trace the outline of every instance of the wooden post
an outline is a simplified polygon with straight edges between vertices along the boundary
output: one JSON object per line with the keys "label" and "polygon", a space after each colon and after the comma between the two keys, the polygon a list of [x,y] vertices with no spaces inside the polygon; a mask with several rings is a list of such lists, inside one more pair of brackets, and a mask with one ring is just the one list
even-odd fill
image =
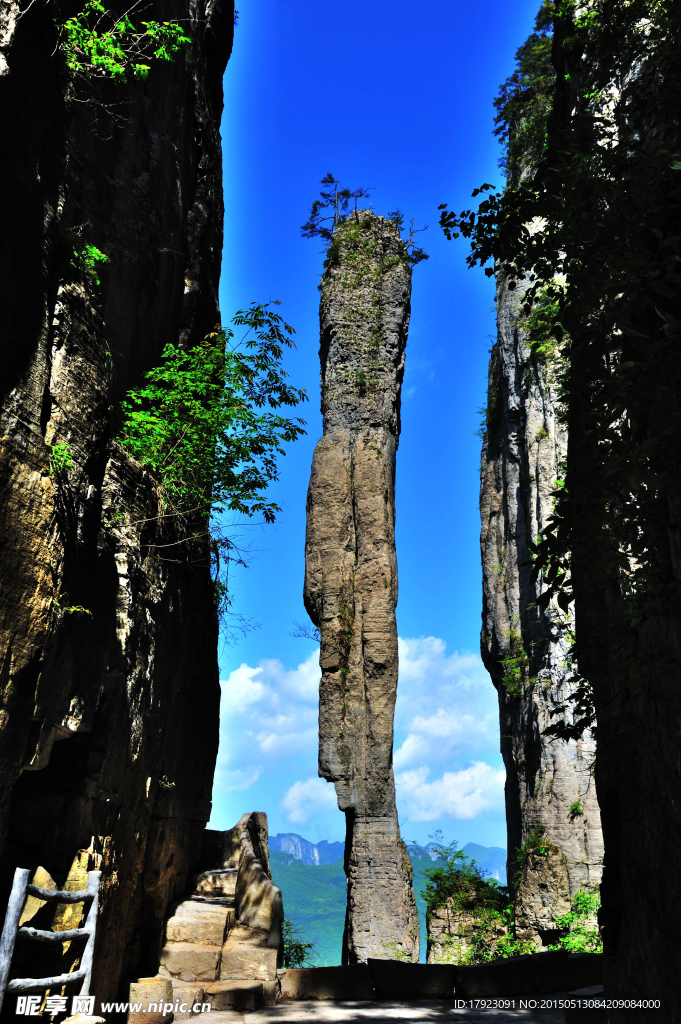
{"label": "wooden post", "polygon": [[1,1011],[15,943],[19,921],[24,904],[31,869],[16,868],[11,892],[6,913],[4,925],[0,941],[0,1011]]}

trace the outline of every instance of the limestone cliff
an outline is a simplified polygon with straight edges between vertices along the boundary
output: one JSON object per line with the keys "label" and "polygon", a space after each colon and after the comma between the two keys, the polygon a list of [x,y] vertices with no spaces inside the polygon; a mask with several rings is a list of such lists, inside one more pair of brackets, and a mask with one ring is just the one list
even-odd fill
{"label": "limestone cliff", "polygon": [[[144,11],[146,17],[179,19],[193,43],[171,63],[155,62],[146,81],[74,80],[61,57],[55,21],[81,9],[73,4],[19,4],[10,0],[0,14],[0,112],[2,137],[12,143],[0,167],[6,208],[0,253],[3,305],[0,447],[0,658],[2,681],[0,736],[2,891],[6,894],[15,866],[42,867],[61,885],[75,862],[103,868],[103,896],[95,959],[94,990],[100,999],[115,996],[123,980],[156,970],[166,904],[181,891],[199,850],[210,801],[218,734],[217,626],[205,546],[160,518],[159,496],[154,480],[115,443],[118,401],[157,362],[168,341],[191,346],[218,320],[217,289],[222,236],[221,152],[218,129],[222,106],[221,78],[233,42],[232,0],[179,0]],[[78,254],[87,242],[109,257],[94,272]]]}
{"label": "limestone cliff", "polygon": [[396,620],[397,572],[394,537],[394,495],[395,459],[400,429],[400,399],[410,307],[411,269],[397,225],[364,210],[337,227],[330,247],[320,303],[323,436],[315,449],[307,505],[305,605],[321,634],[319,741],[319,774],[335,784],[340,809],[346,813],[345,869],[349,880],[343,962],[365,961],[369,957],[389,957],[399,950],[418,960],[419,935],[409,859],[399,835],[392,764],[393,723],[398,671]]}
{"label": "limestone cliff", "polygon": [[581,886],[597,887],[602,873],[603,845],[598,804],[592,774],[596,743],[589,732],[579,741],[564,742],[544,733],[555,720],[551,713],[562,704],[578,676],[570,655],[572,621],[554,602],[543,612],[534,606],[541,584],[533,583],[530,545],[546,525],[554,503],[552,494],[564,474],[567,444],[566,428],[561,421],[556,377],[560,354],[550,346],[540,353],[531,345],[519,311],[518,291],[509,291],[501,277],[498,283],[498,340],[491,352],[485,436],[481,470],[483,600],[482,655],[499,695],[501,746],[507,773],[505,792],[508,836],[508,878],[517,884],[516,914],[517,934],[540,945],[556,941],[556,918],[570,910],[570,898]]}

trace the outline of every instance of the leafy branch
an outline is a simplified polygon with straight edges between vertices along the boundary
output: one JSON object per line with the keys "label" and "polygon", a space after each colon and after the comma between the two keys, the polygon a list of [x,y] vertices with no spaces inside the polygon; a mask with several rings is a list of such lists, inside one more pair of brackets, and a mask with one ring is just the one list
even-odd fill
{"label": "leafy branch", "polygon": [[[304,419],[282,415],[278,409],[296,406],[308,399],[305,390],[292,387],[281,364],[285,349],[294,347],[293,330],[272,307],[280,304],[276,301],[239,310],[231,323],[246,330],[236,345],[232,328],[217,327],[204,341],[188,351],[170,344],[165,348],[161,365],[149,370],[141,387],[131,390],[122,405],[124,420],[119,437],[120,444],[155,476],[160,485],[161,519],[177,523],[178,538],[167,542],[172,546],[193,538],[206,541],[219,614],[222,619],[230,612],[229,571],[231,564],[246,565],[238,545],[226,533],[219,517],[229,511],[251,518],[260,514],[266,523],[273,522],[280,508],[266,497],[267,487],[279,477],[278,459],[285,454],[285,445],[305,434]],[[238,630],[250,628],[242,618]]]}
{"label": "leafy branch", "polygon": [[100,78],[126,83],[129,72],[135,78],[144,79],[148,76],[151,61],[172,61],[184,46],[190,43],[191,39],[177,22],[143,21],[136,27],[129,15],[139,4],[139,0],[120,17],[113,16],[101,0],[87,0],[82,11],[60,24],[60,47],[65,56],[67,65],[76,75],[87,79]]}

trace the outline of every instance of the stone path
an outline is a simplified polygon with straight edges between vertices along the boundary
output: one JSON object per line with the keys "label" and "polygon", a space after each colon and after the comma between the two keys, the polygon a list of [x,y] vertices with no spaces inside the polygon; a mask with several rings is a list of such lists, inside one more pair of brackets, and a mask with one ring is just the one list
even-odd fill
{"label": "stone path", "polygon": [[450,1001],[424,1000],[416,1002],[363,1002],[289,1001],[274,1006],[244,1013],[235,1011],[211,1012],[205,1024],[231,1024],[236,1021],[245,1024],[328,1024],[339,1021],[343,1024],[410,1024],[414,1022],[445,1024],[565,1024],[565,1012],[561,1010],[478,1010],[453,1008]]}

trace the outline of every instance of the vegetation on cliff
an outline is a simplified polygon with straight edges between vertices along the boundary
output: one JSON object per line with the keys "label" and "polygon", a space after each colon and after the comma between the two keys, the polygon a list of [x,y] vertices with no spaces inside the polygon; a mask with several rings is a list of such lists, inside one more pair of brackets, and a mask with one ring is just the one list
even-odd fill
{"label": "vegetation on cliff", "polygon": [[[339,260],[339,243],[334,238],[334,232],[352,216],[358,219],[357,201],[362,198],[367,198],[372,189],[361,187],[353,190],[343,186],[330,172],[319,183],[329,188],[320,190],[319,198],[313,201],[309,218],[301,228],[302,235],[307,238],[320,237],[328,244],[326,267]],[[412,218],[408,240],[401,240],[402,250],[394,259],[395,263],[401,258],[413,266],[429,258],[422,248],[415,245],[414,234],[427,229],[427,225],[420,229],[414,228],[414,222]],[[362,246],[369,244],[366,239],[362,239],[359,232],[352,233],[344,232],[344,243],[354,243],[359,254]],[[396,223],[401,237],[404,220],[402,213],[398,210],[388,213],[388,218]],[[349,203],[354,200],[354,209],[348,213]],[[393,264],[388,260],[382,269],[388,269]]]}
{"label": "vegetation on cliff", "polygon": [[183,46],[192,41],[178,22],[144,21],[137,27],[131,20],[129,10],[120,17],[115,17],[100,0],[87,0],[82,11],[58,24],[60,37],[59,45],[65,56],[68,68],[77,76],[85,79],[96,77],[126,83],[128,73],[139,79],[147,78],[150,68],[149,60],[172,61]]}
{"label": "vegetation on cliff", "polygon": [[[508,888],[485,876],[474,860],[468,858],[455,841],[443,844],[439,833],[436,863],[422,872],[427,880],[422,892],[429,920],[441,909],[445,907],[452,931],[440,936],[429,935],[429,943],[443,946],[435,962],[455,962],[461,964],[483,963],[498,958],[509,958],[535,952],[536,948],[531,940],[514,937],[514,907]],[[602,952],[602,942],[595,920],[601,902],[597,893],[582,888],[574,896],[570,910],[556,920],[560,938],[547,949],[565,949],[571,952]],[[542,851],[542,835],[537,831],[517,854],[519,863],[532,852]],[[468,927],[460,934],[455,933],[458,923],[467,923]]]}
{"label": "vegetation on cliff", "polygon": [[235,327],[247,329],[238,344],[232,344],[234,330],[218,327],[202,343],[187,351],[170,344],[164,350],[162,364],[147,372],[144,385],[131,391],[122,406],[124,419],[119,439],[122,445],[159,480],[164,517],[172,518],[185,528],[188,536],[209,536],[219,610],[224,614],[229,606],[226,570],[233,545],[217,518],[228,510],[249,517],[259,514],[270,523],[281,509],[265,495],[270,482],[278,479],[278,458],[286,453],[283,446],[304,434],[304,419],[286,417],[275,411],[283,407],[294,407],[308,399],[304,390],[291,387],[281,363],[284,349],[294,347],[293,330],[272,307],[276,302],[239,310],[231,322]]}

